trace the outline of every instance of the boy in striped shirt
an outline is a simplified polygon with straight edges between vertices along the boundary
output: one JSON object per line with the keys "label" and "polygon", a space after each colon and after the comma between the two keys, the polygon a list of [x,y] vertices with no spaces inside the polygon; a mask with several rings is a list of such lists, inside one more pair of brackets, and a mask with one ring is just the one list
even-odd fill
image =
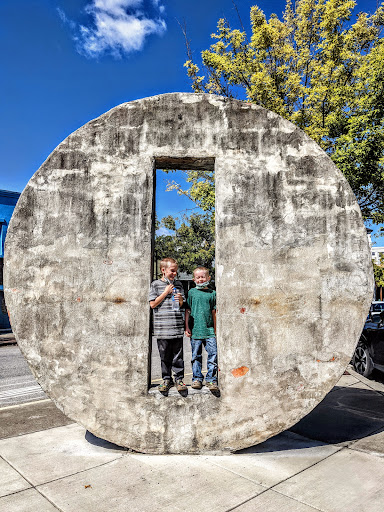
{"label": "boy in striped shirt", "polygon": [[[183,346],[184,323],[182,314],[180,308],[183,304],[185,300],[184,291],[181,282],[175,279],[177,274],[178,266],[177,261],[172,258],[164,258],[160,263],[162,278],[154,281],[151,284],[149,295],[149,304],[153,311],[153,333],[156,337],[161,361],[161,366],[163,382],[158,388],[161,393],[167,394],[169,390],[174,384],[172,377],[172,369],[176,382],[176,387],[178,391],[187,391],[187,386],[183,383],[184,373]],[[172,294],[175,287],[176,293],[174,299],[179,302],[179,311],[173,308]]]}

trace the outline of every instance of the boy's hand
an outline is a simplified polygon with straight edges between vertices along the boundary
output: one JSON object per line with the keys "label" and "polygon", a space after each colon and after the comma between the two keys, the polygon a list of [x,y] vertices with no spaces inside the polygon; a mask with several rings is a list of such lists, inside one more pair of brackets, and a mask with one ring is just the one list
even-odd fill
{"label": "boy's hand", "polygon": [[174,286],[173,283],[168,284],[164,291],[166,292],[166,295],[171,294],[172,294]]}
{"label": "boy's hand", "polygon": [[177,300],[178,301],[180,306],[181,306],[183,302],[182,295],[180,293],[176,293],[175,296],[175,300]]}
{"label": "boy's hand", "polygon": [[185,336],[190,337],[191,337],[191,333],[190,329],[186,329],[185,332]]}

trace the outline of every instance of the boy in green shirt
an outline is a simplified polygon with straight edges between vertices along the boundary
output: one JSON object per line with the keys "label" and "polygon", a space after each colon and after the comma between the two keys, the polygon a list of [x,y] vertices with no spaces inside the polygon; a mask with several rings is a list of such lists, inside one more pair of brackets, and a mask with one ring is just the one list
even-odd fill
{"label": "boy in green shirt", "polygon": [[[216,332],[216,292],[208,287],[209,282],[211,278],[208,269],[204,267],[197,267],[193,273],[193,279],[196,284],[196,288],[192,288],[189,292],[187,302],[185,320],[185,335],[191,337],[192,359],[192,369],[193,373],[192,388],[197,389],[201,389],[203,380],[202,367],[202,346],[204,346],[207,352],[207,365],[206,384],[207,388],[214,392],[220,391],[217,384],[217,355]],[[191,331],[189,322],[191,318],[193,326]]]}

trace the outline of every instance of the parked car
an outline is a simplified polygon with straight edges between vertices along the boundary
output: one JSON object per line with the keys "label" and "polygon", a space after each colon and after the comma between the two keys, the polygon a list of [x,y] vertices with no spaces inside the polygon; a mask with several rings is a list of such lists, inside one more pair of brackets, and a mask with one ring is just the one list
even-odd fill
{"label": "parked car", "polygon": [[379,315],[380,311],[384,311],[384,301],[373,301],[370,307],[370,316]]}
{"label": "parked car", "polygon": [[375,368],[384,373],[384,310],[380,311],[373,310],[370,314],[366,322],[359,341],[357,345],[352,359],[352,363],[355,371],[364,376],[367,377],[372,373]]}

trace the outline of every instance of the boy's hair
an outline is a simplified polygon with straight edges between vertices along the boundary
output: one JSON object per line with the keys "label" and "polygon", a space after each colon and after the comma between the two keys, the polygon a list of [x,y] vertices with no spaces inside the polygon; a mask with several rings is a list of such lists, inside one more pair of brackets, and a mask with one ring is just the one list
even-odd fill
{"label": "boy's hair", "polygon": [[209,277],[209,269],[205,267],[201,266],[198,267],[193,270],[193,275],[195,278],[195,272],[201,270],[205,271],[207,277],[208,275]]}
{"label": "boy's hair", "polygon": [[168,257],[164,258],[160,261],[160,269],[170,266],[171,264],[175,264],[178,265],[177,261],[173,258]]}

